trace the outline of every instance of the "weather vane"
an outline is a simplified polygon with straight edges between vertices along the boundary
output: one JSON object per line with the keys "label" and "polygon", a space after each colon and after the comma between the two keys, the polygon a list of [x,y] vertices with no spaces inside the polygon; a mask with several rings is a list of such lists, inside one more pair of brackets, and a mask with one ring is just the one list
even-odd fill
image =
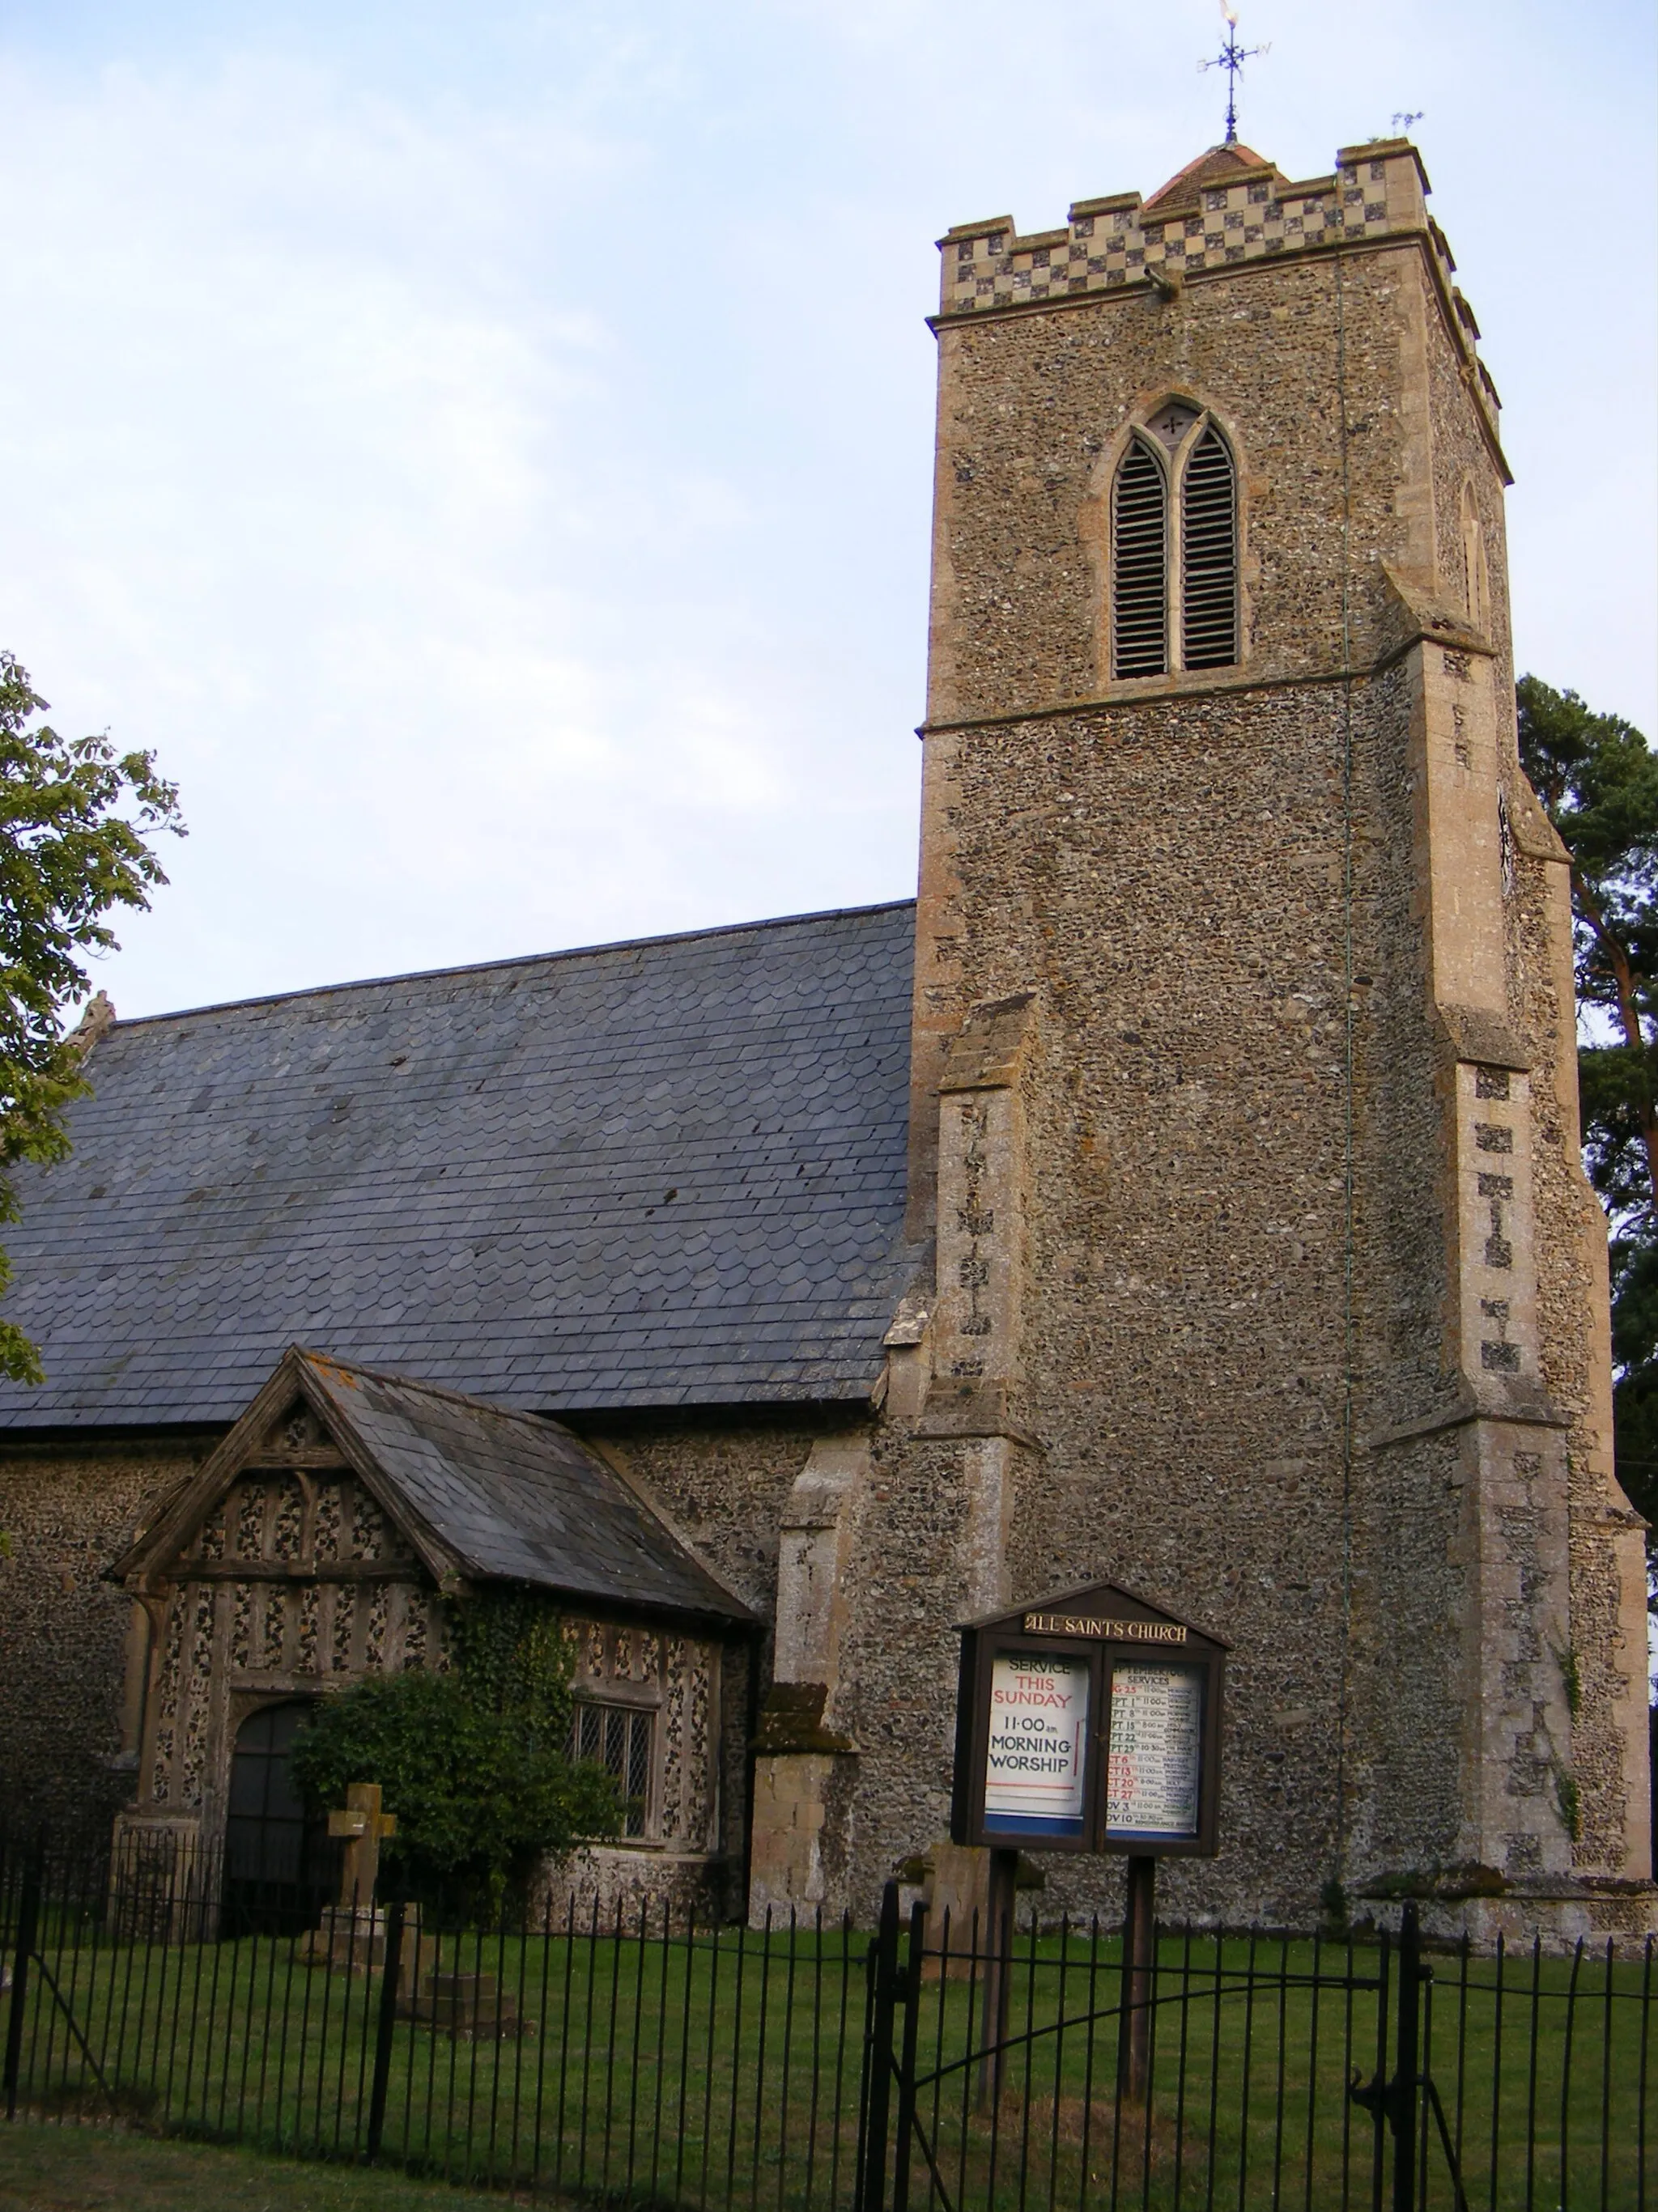
{"label": "weather vane", "polygon": [[1236,143],[1236,94],[1238,79],[1246,61],[1270,52],[1269,44],[1251,49],[1240,49],[1236,40],[1237,15],[1228,0],[1221,0],[1221,10],[1226,27],[1225,41],[1218,57],[1198,63],[1200,71],[1221,67],[1228,72],[1228,88],[1225,143]]}

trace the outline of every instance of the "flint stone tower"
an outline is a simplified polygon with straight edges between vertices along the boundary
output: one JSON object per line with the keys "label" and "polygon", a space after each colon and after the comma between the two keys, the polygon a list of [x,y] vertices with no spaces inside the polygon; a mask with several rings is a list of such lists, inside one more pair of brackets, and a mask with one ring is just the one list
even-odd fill
{"label": "flint stone tower", "polygon": [[[1414,148],[1397,140],[1343,150],[1336,173],[1295,184],[1243,146],[1216,148],[1158,192],[1080,202],[1062,229],[1021,237],[1008,217],[959,227],[943,240],[936,514],[913,1048],[910,1233],[936,1260],[890,1336],[890,1386],[851,1543],[819,1516],[820,1582],[838,1583],[840,1619],[817,1630],[831,1690],[803,1810],[763,1757],[754,1859],[762,1894],[807,1896],[844,1864],[858,1901],[922,1828],[944,1833],[953,1620],[1108,1574],[1232,1639],[1222,1856],[1166,1870],[1168,1907],[1308,1922],[1334,1882],[1352,1907],[1414,1887],[1452,1925],[1644,1928],[1649,1911],[1643,1527],[1612,1475],[1605,1227],[1580,1165],[1567,857],[1519,769],[1496,398]],[[1108,1897],[1112,1876],[1070,1862],[1050,1880],[1056,1901]],[[789,1672],[786,1535],[778,1651]],[[833,1778],[856,1744],[856,1793]]]}

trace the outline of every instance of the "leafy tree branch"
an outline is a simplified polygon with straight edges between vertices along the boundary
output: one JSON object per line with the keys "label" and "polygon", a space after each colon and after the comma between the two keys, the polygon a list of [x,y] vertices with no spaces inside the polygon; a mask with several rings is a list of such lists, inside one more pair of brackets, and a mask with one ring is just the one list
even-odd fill
{"label": "leafy tree branch", "polygon": [[[63,1031],[65,1010],[88,990],[85,957],[117,948],[107,917],[115,907],[147,909],[151,890],[167,880],[150,842],[160,831],[184,835],[176,787],[159,776],[151,752],[119,753],[105,736],[66,739],[35,719],[47,706],[14,655],[0,651],[0,1222],[17,1218],[18,1205],[10,1170],[21,1160],[50,1164],[70,1151],[63,1118],[68,1103],[88,1090],[80,1042]],[[0,1372],[24,1382],[43,1379],[38,1350],[15,1323],[0,1319]],[[9,1264],[0,1251],[0,1292],[10,1279]]]}

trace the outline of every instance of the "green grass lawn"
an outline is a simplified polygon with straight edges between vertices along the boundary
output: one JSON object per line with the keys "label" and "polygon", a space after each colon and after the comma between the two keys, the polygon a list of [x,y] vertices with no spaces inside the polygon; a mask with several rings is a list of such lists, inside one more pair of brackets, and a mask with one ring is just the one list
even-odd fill
{"label": "green grass lawn", "polygon": [[[669,1943],[599,1936],[448,1939],[441,1968],[493,1973],[534,2033],[465,2040],[400,2020],[391,2034],[383,2154],[411,2170],[474,2185],[538,2185],[552,2195],[746,2212],[810,2212],[850,2203],[856,2152],[868,1937],[728,1932]],[[1021,1942],[1009,1990],[1010,2050],[997,2097],[974,2055],[983,2039],[982,1991],[968,1976],[924,1981],[914,2021],[919,2133],[911,2141],[912,2205],[939,2185],[955,2212],[1039,2212],[1042,2206],[1238,2207],[1369,2205],[1375,2126],[1345,2087],[1378,2067],[1378,1951],[1232,1939],[1162,1943],[1149,2112],[1116,2106],[1118,1948]],[[93,1926],[58,1920],[43,1948],[86,2049],[43,1984],[31,1991],[21,2106],[31,2118],[107,2120],[327,2159],[350,2158],[365,2147],[381,1978],[307,1969],[292,1940],[106,1944]],[[1491,1960],[1436,1960],[1427,2057],[1475,2205],[1636,2203],[1643,2128],[1658,2138],[1658,2043],[1637,1967],[1563,1960],[1509,1962],[1500,1994]],[[1429,2149],[1428,2207],[1453,2203],[1436,2134]]]}
{"label": "green grass lawn", "polygon": [[512,2198],[474,2193],[381,2171],[277,2160],[250,2151],[155,2140],[100,2129],[16,2123],[0,2125],[0,2212],[497,2212]]}

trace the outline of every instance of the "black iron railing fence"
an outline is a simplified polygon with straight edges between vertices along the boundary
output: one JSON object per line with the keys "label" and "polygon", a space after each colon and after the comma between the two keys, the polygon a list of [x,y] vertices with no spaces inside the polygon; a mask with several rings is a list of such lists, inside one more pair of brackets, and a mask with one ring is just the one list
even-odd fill
{"label": "black iron railing fence", "polygon": [[1524,1951],[1424,1953],[1412,1909],[1399,1936],[1366,1941],[1160,1929],[1149,1967],[1140,1976],[1095,1927],[1026,1931],[984,1946],[977,1923],[961,1934],[916,1915],[901,1931],[893,1895],[872,1947],[871,2046],[890,2086],[870,2097],[862,2212],[973,2212],[1006,2206],[1366,2208],[1646,2207],[1655,2123],[1653,2038],[1658,1997],[1653,1946],[1620,1961],[1610,1946],[1547,1959],[1536,1942]]}
{"label": "black iron railing fence", "polygon": [[0,2014],[6,2115],[143,2127],[307,2155],[365,2160],[568,2198],[699,2212],[1153,2212],[1485,2208],[1645,2208],[1658,2134],[1658,1982],[1654,1955],[1423,1953],[1413,1927],[1375,1942],[1160,1929],[1149,1967],[1125,1972],[1117,1934],[1092,1925],[994,1930],[901,1921],[893,1889],[875,1935],[816,1919],[748,1930],[663,1911],[582,1911],[567,1897],[461,1929],[393,1898],[313,1914],[279,1894],[223,1902],[185,1865],[149,1875],[0,1845]]}

